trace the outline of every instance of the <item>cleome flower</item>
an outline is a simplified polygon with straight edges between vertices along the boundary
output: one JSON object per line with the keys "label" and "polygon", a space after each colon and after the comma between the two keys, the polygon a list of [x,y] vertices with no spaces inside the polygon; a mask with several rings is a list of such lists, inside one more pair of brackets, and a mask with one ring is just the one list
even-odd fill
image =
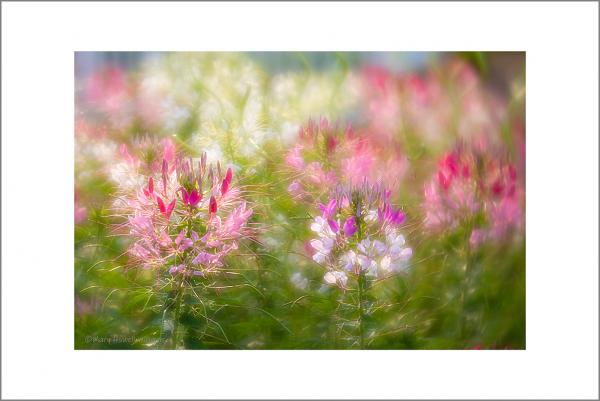
{"label": "cleome flower", "polygon": [[[436,232],[446,229],[452,230],[469,221],[473,223],[470,239],[470,243],[475,246],[489,240],[501,240],[513,232],[521,231],[524,227],[524,212],[522,204],[524,190],[517,176],[517,171],[512,164],[492,156],[490,151],[480,151],[459,147],[455,150],[448,153],[440,160],[436,173],[425,186],[423,208],[425,216],[424,223],[426,228]],[[475,219],[478,215],[483,219]]]}
{"label": "cleome flower", "polygon": [[379,278],[407,270],[412,254],[412,249],[406,245],[406,241],[399,228],[405,220],[405,214],[399,209],[395,209],[389,202],[391,192],[378,185],[370,185],[365,179],[360,186],[339,186],[335,188],[326,204],[317,204],[321,214],[314,218],[310,227],[317,237],[309,241],[313,251],[312,260],[328,269],[323,278],[326,283],[346,288],[349,277],[357,277],[361,275],[373,278]]}
{"label": "cleome flower", "polygon": [[[365,177],[371,180],[384,179],[392,188],[397,188],[400,179],[406,170],[407,160],[400,147],[389,142],[379,143],[374,140],[374,136],[367,132],[356,133],[350,125],[344,126],[338,123],[332,123],[322,117],[318,122],[311,120],[299,129],[297,143],[286,153],[285,162],[289,170],[293,175],[293,179],[288,188],[288,192],[295,198],[302,198],[306,195],[326,193],[330,188],[338,184],[353,186],[359,186]],[[312,200],[312,196],[307,197]]]}
{"label": "cleome flower", "polygon": [[446,154],[438,164],[437,174],[424,187],[424,198],[425,226],[432,230],[447,228],[454,229],[466,218],[472,216],[482,208],[481,200],[477,193],[478,185],[472,174],[475,162],[470,155],[457,151]]}
{"label": "cleome flower", "polygon": [[160,171],[148,176],[145,184],[134,191],[122,195],[119,204],[126,217],[127,235],[134,240],[128,252],[134,262],[146,269],[154,268],[167,271],[173,275],[181,274],[202,276],[216,271],[224,265],[224,257],[232,251],[238,248],[238,241],[249,232],[247,223],[253,211],[241,197],[239,189],[233,185],[233,171],[229,167],[223,175],[220,165],[207,165],[205,154],[198,160],[175,158],[171,164],[164,158]]}

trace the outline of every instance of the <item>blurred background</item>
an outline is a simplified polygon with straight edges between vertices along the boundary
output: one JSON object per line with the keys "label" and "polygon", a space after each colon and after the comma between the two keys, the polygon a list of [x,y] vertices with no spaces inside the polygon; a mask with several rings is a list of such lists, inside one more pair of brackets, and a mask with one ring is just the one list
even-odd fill
{"label": "blurred background", "polygon": [[[425,70],[431,63],[459,56],[474,66],[485,78],[486,83],[505,93],[509,88],[510,82],[524,72],[525,62],[525,52],[465,52],[460,54],[445,52],[328,52],[247,52],[243,54],[250,59],[260,64],[262,68],[272,73],[287,71],[302,71],[308,69],[322,70],[339,68],[343,66],[356,68],[357,66],[374,65],[396,72]],[[126,70],[134,70],[144,63],[150,61],[157,60],[169,54],[168,52],[75,52],[75,75],[77,80],[84,79],[92,74],[109,66],[113,66]]]}
{"label": "blurred background", "polygon": [[[368,349],[525,349],[525,54],[521,52],[459,52],[269,52],[219,53],[117,52],[75,52],[75,205],[74,328],[76,349],[155,349],[162,329],[161,300],[153,286],[152,275],[131,266],[126,252],[131,240],[114,232],[119,219],[114,210],[115,195],[141,186],[145,182],[128,162],[128,157],[148,160],[158,142],[168,137],[185,156],[198,157],[205,150],[209,159],[233,167],[239,183],[261,189],[249,199],[255,207],[255,222],[265,228],[250,248],[252,258],[231,258],[230,264],[247,272],[242,280],[256,290],[238,287],[208,294],[205,312],[199,316],[190,308],[181,313],[185,349],[331,349],[352,347],[331,334],[341,322],[337,290],[323,285],[323,271],[306,257],[305,243],[310,237],[307,216],[314,212],[310,205],[299,201],[289,190],[290,178],[285,156],[298,141],[298,132],[311,119],[348,124],[377,150],[374,157],[395,167],[371,172],[374,176],[393,175],[394,201],[408,214],[407,241],[413,246],[415,263],[408,272],[387,280],[372,291]],[[510,213],[494,217],[501,221],[515,221],[502,235],[475,247],[468,246],[477,215],[467,223],[435,230],[427,229],[424,187],[435,178],[441,162],[453,150],[477,148],[477,162],[492,165],[498,161],[514,167],[519,197]]]}

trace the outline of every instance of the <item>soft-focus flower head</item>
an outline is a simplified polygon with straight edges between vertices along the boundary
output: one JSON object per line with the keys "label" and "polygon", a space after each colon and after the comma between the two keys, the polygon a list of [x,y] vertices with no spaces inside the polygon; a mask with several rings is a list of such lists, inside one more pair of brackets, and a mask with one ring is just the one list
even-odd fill
{"label": "soft-focus flower head", "polygon": [[425,214],[424,221],[426,228],[432,231],[453,230],[464,224],[474,224],[479,221],[476,217],[481,214],[486,222],[482,225],[476,225],[471,234],[471,245],[477,245],[490,239],[501,240],[512,231],[520,231],[523,227],[524,211],[521,203],[524,195],[523,183],[517,176],[517,171],[513,164],[498,155],[498,151],[481,142],[475,141],[475,145],[467,146],[461,144],[454,150],[445,154],[439,161],[437,170],[433,177],[425,184],[423,209]]}
{"label": "soft-focus flower head", "polygon": [[124,69],[116,66],[107,66],[91,74],[87,79],[76,82],[76,109],[78,114],[88,120],[104,128],[104,133],[109,134],[116,139],[128,136],[128,131],[133,128],[155,129],[158,123],[165,115],[164,111],[160,106],[160,97],[143,92],[139,86],[139,81]]}
{"label": "soft-focus flower head", "polygon": [[115,112],[124,107],[129,100],[131,95],[131,89],[129,85],[125,71],[120,68],[114,66],[110,66],[96,72],[89,77],[86,83],[85,90],[86,100],[97,109],[108,113]]}
{"label": "soft-focus flower head", "polygon": [[501,123],[507,114],[506,106],[497,95],[484,86],[474,68],[462,60],[453,58],[443,60],[425,71],[394,72],[381,67],[371,66],[364,68],[361,74],[360,94],[362,117],[366,122],[366,127],[374,135],[382,140],[393,141],[399,132],[411,135],[431,148],[446,149],[457,139],[468,139],[486,134],[493,142],[501,142]]}
{"label": "soft-focus flower head", "polygon": [[317,206],[322,215],[315,217],[310,228],[318,237],[310,241],[313,252],[312,259],[327,269],[324,279],[326,283],[346,287],[349,276],[365,275],[372,278],[382,277],[405,270],[412,255],[412,250],[405,246],[405,240],[399,229],[405,219],[404,213],[390,204],[391,193],[382,184],[371,184],[366,180],[359,186],[338,186],[333,190],[327,203],[318,203]]}
{"label": "soft-focus flower head", "polygon": [[373,141],[374,137],[363,131],[357,133],[351,125],[344,126],[338,123],[330,123],[327,119],[321,118],[318,122],[311,120],[304,126],[300,130],[297,144],[289,150],[286,156],[286,164],[294,175],[294,179],[287,190],[296,198],[305,198],[312,200],[322,193],[327,192],[334,186],[340,184],[355,186],[360,185],[365,179],[374,181],[384,179],[388,187],[397,189],[400,180],[406,170],[407,160],[399,147],[394,144],[380,144]]}
{"label": "soft-focus flower head", "polygon": [[121,210],[127,217],[128,234],[134,241],[128,252],[134,261],[146,268],[166,269],[172,274],[179,274],[203,276],[216,271],[224,265],[224,257],[238,247],[238,241],[249,234],[248,221],[253,211],[240,196],[240,191],[233,183],[233,172],[230,167],[223,173],[219,164],[207,164],[205,154],[198,160],[177,158],[171,163],[163,159],[160,171],[148,176],[146,183],[139,188],[122,195]]}

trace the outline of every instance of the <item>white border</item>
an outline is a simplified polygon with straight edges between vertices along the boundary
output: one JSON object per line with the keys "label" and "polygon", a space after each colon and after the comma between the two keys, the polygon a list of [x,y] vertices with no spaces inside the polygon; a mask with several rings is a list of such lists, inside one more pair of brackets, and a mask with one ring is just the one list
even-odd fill
{"label": "white border", "polygon": [[[58,4],[2,3],[2,251],[2,394],[3,398],[36,397],[238,398],[283,397],[308,398],[462,398],[485,397],[508,398],[597,398],[598,387],[598,3],[484,3],[285,4],[113,3]],[[72,190],[73,186],[73,50],[527,50],[527,351],[285,352],[73,352]]]}

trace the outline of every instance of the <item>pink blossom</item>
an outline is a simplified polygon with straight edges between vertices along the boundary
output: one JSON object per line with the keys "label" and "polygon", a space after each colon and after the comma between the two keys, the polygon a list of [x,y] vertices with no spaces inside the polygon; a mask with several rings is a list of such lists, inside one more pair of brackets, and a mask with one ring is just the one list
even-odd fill
{"label": "pink blossom", "polygon": [[181,187],[180,190],[183,204],[187,206],[196,207],[202,199],[202,195],[198,192],[198,190],[194,188],[190,193],[187,192],[185,188]]}
{"label": "pink blossom", "polygon": [[217,203],[215,197],[212,195],[211,195],[209,203],[209,213],[213,214],[217,212]]}
{"label": "pink blossom", "polygon": [[164,201],[158,196],[157,195],[156,199],[161,213],[168,219],[170,218],[173,211],[176,203],[176,199],[173,199],[166,207]]}
{"label": "pink blossom", "polygon": [[225,178],[223,180],[221,187],[221,193],[222,195],[226,194],[229,188],[232,178],[232,169],[228,167]]}
{"label": "pink blossom", "polygon": [[130,94],[126,79],[125,73],[122,69],[115,67],[108,67],[91,75],[87,83],[86,93],[88,101],[108,112],[117,111],[122,108],[129,99]]}
{"label": "pink blossom", "polygon": [[454,228],[464,219],[475,214],[480,209],[481,204],[477,194],[478,188],[477,183],[470,174],[471,166],[475,161],[468,154],[453,152],[449,152],[440,160],[436,174],[425,186],[424,193],[425,226],[430,229]]}
{"label": "pink blossom", "polygon": [[189,238],[186,237],[186,230],[182,230],[176,238],[175,240],[175,244],[177,245],[179,251],[184,251],[189,248],[193,245],[193,241]]}
{"label": "pink blossom", "polygon": [[153,179],[154,178],[150,177],[148,179],[148,184],[147,188],[143,188],[142,190],[145,196],[149,198],[150,197],[154,195],[154,184]]}
{"label": "pink blossom", "polygon": [[302,147],[298,146],[297,146],[293,148],[287,153],[286,159],[286,163],[293,168],[298,171],[300,171],[304,169],[305,163],[304,165],[304,160],[301,155],[301,151]]}
{"label": "pink blossom", "polygon": [[522,202],[523,192],[519,183],[516,170],[513,165],[493,157],[493,152],[489,149],[476,147],[471,149],[461,149],[448,153],[440,160],[436,174],[424,187],[424,198],[425,226],[433,230],[457,228],[461,224],[479,213],[483,215],[485,222],[480,226],[474,228],[470,237],[471,245],[476,246],[489,240],[503,240],[510,232],[522,230],[524,216]]}
{"label": "pink blossom", "polygon": [[[149,176],[146,183],[134,192],[128,194],[119,205],[127,216],[128,234],[134,241],[129,250],[129,255],[144,268],[165,268],[173,274],[184,274],[190,276],[203,275],[223,266],[222,257],[238,248],[237,242],[248,233],[247,223],[252,211],[242,199],[239,188],[231,186],[232,172],[226,173],[224,178],[219,177],[219,170],[212,165],[206,166],[205,156],[195,170],[191,164],[176,158],[171,164],[164,157],[160,171]],[[206,231],[201,238],[192,227],[205,227]],[[156,190],[154,182],[157,178],[162,182],[160,194]],[[228,187],[223,195],[219,196],[224,181]],[[201,202],[205,197],[209,197],[208,201]],[[178,196],[182,201],[177,202]]]}

